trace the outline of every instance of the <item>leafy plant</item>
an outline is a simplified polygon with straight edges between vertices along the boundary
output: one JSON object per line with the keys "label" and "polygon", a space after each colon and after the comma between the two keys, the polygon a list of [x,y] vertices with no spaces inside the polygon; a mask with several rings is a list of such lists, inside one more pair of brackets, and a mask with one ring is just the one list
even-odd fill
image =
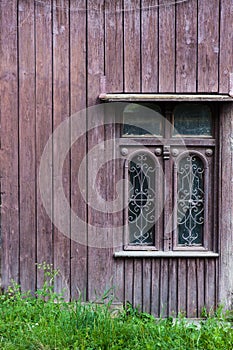
{"label": "leafy plant", "polygon": [[85,349],[89,350],[120,349],[147,349],[198,350],[205,349],[232,350],[233,344],[232,311],[225,312],[222,306],[214,312],[208,313],[206,309],[202,311],[205,319],[197,323],[191,322],[181,315],[176,319],[171,317],[164,319],[156,319],[151,315],[140,311],[129,303],[117,313],[113,313],[112,306],[114,290],[110,288],[95,302],[83,303],[81,299],[68,303],[64,301],[63,296],[54,292],[54,282],[60,271],[54,271],[52,266],[44,263],[37,266],[44,275],[43,286],[33,295],[30,291],[22,292],[20,286],[13,282],[6,292],[0,295],[0,349],[5,350],[13,349],[22,350],[52,350]]}

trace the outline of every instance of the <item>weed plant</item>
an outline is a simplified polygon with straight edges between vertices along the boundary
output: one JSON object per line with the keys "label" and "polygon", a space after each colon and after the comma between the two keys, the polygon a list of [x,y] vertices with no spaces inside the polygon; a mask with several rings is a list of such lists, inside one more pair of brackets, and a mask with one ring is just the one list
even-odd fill
{"label": "weed plant", "polygon": [[94,303],[82,303],[80,300],[68,303],[64,301],[62,295],[55,293],[53,287],[54,279],[58,272],[53,270],[50,265],[43,264],[38,266],[44,271],[44,286],[33,295],[29,292],[25,293],[20,291],[20,286],[13,282],[6,292],[0,296],[0,349],[6,350],[57,350],[79,349],[94,350],[120,349],[147,350],[161,349],[184,350],[198,349],[213,350],[233,350],[233,337],[232,320],[220,308],[214,315],[207,315],[206,319],[197,324],[191,323],[181,316],[176,319],[169,318],[156,320],[152,315],[140,312],[129,304],[123,310],[116,313],[110,306],[111,300],[101,305]]}

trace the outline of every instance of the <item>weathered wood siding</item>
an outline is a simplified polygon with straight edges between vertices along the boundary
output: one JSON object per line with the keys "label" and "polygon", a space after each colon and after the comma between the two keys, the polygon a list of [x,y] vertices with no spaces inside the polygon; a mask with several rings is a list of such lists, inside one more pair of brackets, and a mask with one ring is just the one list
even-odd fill
{"label": "weathered wood siding", "polygon": [[[97,103],[100,92],[229,93],[229,76],[233,71],[233,40],[232,36],[233,0],[206,0],[173,1],[169,0],[27,0],[0,0],[0,24],[1,130],[1,174],[1,266],[2,286],[6,287],[12,278],[21,284],[23,289],[34,289],[42,284],[41,275],[34,263],[45,261],[61,269],[61,275],[56,282],[56,291],[66,287],[66,299],[78,297],[81,291],[83,298],[94,298],[96,292],[99,296],[111,285],[116,286],[116,296],[121,301],[125,300],[142,305],[143,310],[165,315],[184,310],[188,316],[200,316],[202,306],[215,306],[219,297],[219,282],[221,295],[225,297],[233,287],[228,282],[228,268],[232,262],[232,210],[233,206],[232,181],[222,192],[222,217],[229,210],[219,231],[226,238],[229,251],[222,259],[223,278],[219,280],[219,267],[217,259],[113,259],[113,249],[91,248],[69,239],[71,231],[65,236],[52,224],[43,207],[38,186],[38,170],[41,156],[47,140],[57,125],[74,113]],[[86,206],[78,189],[77,174],[80,163],[86,151],[115,131],[100,128],[79,140],[79,144],[74,144],[66,159],[63,171],[66,196],[75,212],[93,224],[102,220],[107,224],[113,219],[106,214],[104,218]],[[228,171],[222,166],[222,172],[232,178],[232,115],[232,105],[223,110],[222,131],[229,136],[226,140],[223,133],[222,156]],[[111,199],[111,183],[105,193],[105,199]],[[93,164],[88,164],[87,176],[91,177]],[[109,164],[106,173],[116,173]],[[55,151],[51,149],[51,163]],[[56,175],[51,167],[51,178]],[[48,197],[54,193],[48,189]],[[100,178],[103,184],[109,182]],[[224,240],[221,246],[224,252]]]}

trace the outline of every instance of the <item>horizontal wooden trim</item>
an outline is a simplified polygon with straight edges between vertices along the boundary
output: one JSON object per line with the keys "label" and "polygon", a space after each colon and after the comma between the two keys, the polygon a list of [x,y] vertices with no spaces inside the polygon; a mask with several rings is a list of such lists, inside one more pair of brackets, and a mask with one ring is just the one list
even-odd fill
{"label": "horizontal wooden trim", "polygon": [[121,101],[131,102],[135,101],[139,101],[143,102],[148,101],[175,101],[173,102],[182,101],[198,102],[202,101],[206,102],[210,101],[223,102],[233,102],[233,98],[226,94],[157,94],[137,93],[102,93],[98,96],[100,100],[112,102]]}
{"label": "horizontal wooden trim", "polygon": [[141,138],[139,137],[137,138],[133,136],[131,138],[127,137],[123,137],[119,139],[119,146],[122,147],[128,147],[126,146],[132,147],[130,146],[137,147],[142,145],[157,146],[163,146],[165,143],[173,147],[177,147],[198,146],[204,146],[202,147],[211,146],[209,147],[217,145],[215,139],[211,138],[203,138],[198,137],[194,139],[195,138],[176,138],[166,139],[161,137],[147,138]]}
{"label": "horizontal wooden trim", "polygon": [[209,251],[157,251],[141,251],[137,250],[139,251],[119,251],[114,253],[114,257],[119,258],[123,257],[124,258],[216,258],[220,256],[218,255],[220,254]]}

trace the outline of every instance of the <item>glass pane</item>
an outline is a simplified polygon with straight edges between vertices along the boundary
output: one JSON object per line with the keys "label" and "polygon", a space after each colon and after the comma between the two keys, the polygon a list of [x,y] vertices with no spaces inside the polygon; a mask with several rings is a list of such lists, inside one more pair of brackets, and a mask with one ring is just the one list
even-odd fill
{"label": "glass pane", "polygon": [[154,245],[154,238],[155,206],[155,163],[148,154],[140,153],[131,160],[129,164],[129,180],[131,184],[129,191],[128,221],[129,227],[130,244],[135,245]]}
{"label": "glass pane", "polygon": [[205,105],[195,104],[183,104],[177,106],[174,111],[174,127],[173,134],[174,136],[178,135],[187,136],[212,136],[212,121],[211,112],[209,107]]}
{"label": "glass pane", "polygon": [[162,122],[163,116],[162,118],[160,107],[156,105],[152,104],[136,104],[132,103],[127,106],[124,110],[123,115],[123,136],[134,136],[139,137],[148,136],[152,136],[156,135],[157,136],[161,135],[162,131]]}
{"label": "glass pane", "polygon": [[194,154],[195,155],[189,155],[181,159],[178,168],[178,180],[177,213],[178,235],[178,244],[187,246],[198,245],[202,245],[203,241],[204,210],[204,166],[202,160]]}

